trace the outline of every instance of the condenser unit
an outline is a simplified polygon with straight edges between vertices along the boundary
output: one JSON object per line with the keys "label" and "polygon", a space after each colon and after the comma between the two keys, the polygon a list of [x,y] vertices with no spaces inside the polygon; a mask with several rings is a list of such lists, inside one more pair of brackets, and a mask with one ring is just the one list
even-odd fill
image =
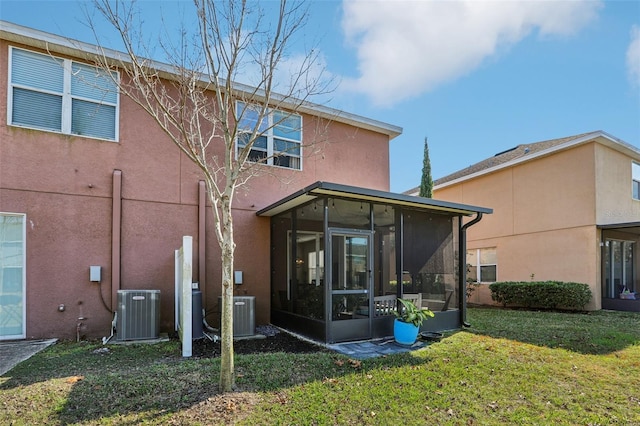
{"label": "condenser unit", "polygon": [[[233,301],[233,333],[234,337],[252,336],[255,335],[255,296],[234,296]],[[221,304],[221,297],[219,297],[219,307]]]}
{"label": "condenser unit", "polygon": [[160,290],[118,290],[117,298],[118,304],[117,309],[116,332],[116,339],[120,341],[127,340],[156,339],[159,335],[160,313]]}

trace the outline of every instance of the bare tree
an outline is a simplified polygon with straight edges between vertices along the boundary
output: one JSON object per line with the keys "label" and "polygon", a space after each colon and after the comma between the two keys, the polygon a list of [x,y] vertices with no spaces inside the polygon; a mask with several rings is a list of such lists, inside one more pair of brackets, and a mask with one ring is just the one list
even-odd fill
{"label": "bare tree", "polygon": [[[194,0],[194,10],[197,14],[197,30],[192,35],[184,28],[173,38],[161,43],[169,67],[151,60],[136,17],[136,10],[132,2],[121,0],[95,0],[94,5],[119,34],[127,56],[118,60],[104,52],[97,60],[104,70],[119,69],[122,75],[117,81],[119,91],[144,109],[162,129],[173,143],[202,171],[213,212],[215,234],[221,250],[222,274],[221,366],[220,387],[221,392],[231,391],[235,385],[233,346],[233,284],[232,279],[235,249],[232,204],[236,190],[258,171],[264,169],[260,163],[269,160],[267,156],[256,156],[252,149],[258,139],[271,129],[284,123],[307,104],[312,96],[327,93],[329,84],[316,72],[317,50],[309,50],[293,72],[289,73],[286,85],[280,86],[276,75],[285,62],[290,45],[300,34],[307,20],[307,7],[301,2],[268,3],[269,10],[263,10],[259,1],[231,0]],[[253,78],[250,85],[242,85],[235,82],[244,72]],[[274,153],[275,159],[287,153],[282,151]],[[96,33],[96,25],[89,23]]]}

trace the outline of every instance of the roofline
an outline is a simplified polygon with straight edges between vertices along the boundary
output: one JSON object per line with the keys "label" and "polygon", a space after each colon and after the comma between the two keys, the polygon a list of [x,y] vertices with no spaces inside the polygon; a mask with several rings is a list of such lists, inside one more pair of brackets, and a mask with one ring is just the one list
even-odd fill
{"label": "roofline", "polygon": [[[0,20],[0,39],[42,49],[50,52],[83,58],[89,55],[99,55],[111,60],[123,63],[130,63],[129,56],[122,52],[92,44],[64,37],[54,34],[23,26],[6,21]],[[402,134],[402,127],[310,102],[305,102],[297,106],[297,111],[329,120],[343,123],[389,136],[390,140]],[[163,73],[167,78],[176,75],[171,65],[150,59],[149,66]],[[287,100],[287,97],[273,93],[272,96],[284,106],[298,104]],[[241,92],[250,93],[254,92],[250,86],[239,83],[234,83],[234,88]],[[207,81],[202,77],[203,82]]]}
{"label": "roofline", "polygon": [[438,185],[434,185],[433,190],[443,189],[450,186],[507,168],[539,158],[589,142],[601,138],[600,142],[618,151],[624,152],[633,157],[640,159],[640,149],[630,144],[603,131],[596,131],[555,146],[537,152],[530,155],[523,156],[492,167],[451,180]]}
{"label": "roofline", "polygon": [[256,212],[257,216],[273,216],[305,203],[323,195],[352,198],[358,200],[425,209],[444,211],[461,215],[471,215],[477,213],[484,213],[489,214],[493,213],[493,209],[420,197],[406,195],[327,182],[318,181]]}
{"label": "roofline", "polygon": [[636,222],[617,223],[611,224],[604,224],[596,225],[597,228],[605,230],[614,229],[618,229],[631,228],[640,227],[640,221]]}

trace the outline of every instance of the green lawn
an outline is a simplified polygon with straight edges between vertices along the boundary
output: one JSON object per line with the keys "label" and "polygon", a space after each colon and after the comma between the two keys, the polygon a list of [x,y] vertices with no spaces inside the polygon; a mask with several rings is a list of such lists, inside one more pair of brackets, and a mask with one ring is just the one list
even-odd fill
{"label": "green lawn", "polygon": [[177,341],[155,345],[111,346],[110,354],[95,354],[98,344],[59,343],[47,349],[0,378],[0,424],[296,424],[401,424],[405,425],[444,424],[480,425],[495,424],[640,424],[640,313],[599,312],[587,314],[521,311],[476,308],[469,310],[470,329],[448,334],[445,339],[420,351],[359,362],[337,354],[325,353],[299,355],[275,354],[236,356],[238,392],[222,395],[216,394],[219,360],[182,360]]}

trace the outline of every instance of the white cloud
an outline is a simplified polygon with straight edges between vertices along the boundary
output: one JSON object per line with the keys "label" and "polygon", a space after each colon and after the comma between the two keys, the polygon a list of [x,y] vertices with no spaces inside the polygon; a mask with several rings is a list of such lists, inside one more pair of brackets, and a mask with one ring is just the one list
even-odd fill
{"label": "white cloud", "polygon": [[628,74],[632,84],[636,87],[640,87],[640,27],[636,25],[633,25],[631,31],[631,41],[627,50],[626,57],[626,62]]}
{"label": "white cloud", "polygon": [[375,104],[386,106],[430,90],[443,83],[457,78],[473,70],[500,48],[508,47],[517,43],[536,29],[541,36],[564,36],[573,34],[582,28],[595,17],[601,6],[601,2],[589,1],[404,1],[374,0],[360,1],[344,0],[343,5],[344,14],[342,25],[348,43],[356,49],[360,76],[356,78],[343,80],[344,89],[367,94]]}
{"label": "white cloud", "polygon": [[277,86],[274,90],[283,93],[290,93],[295,97],[301,98],[311,95],[311,100],[316,101],[316,97],[332,89],[334,76],[328,71],[325,56],[320,52],[313,51],[288,57],[283,59],[278,68],[275,74],[275,79]]}

